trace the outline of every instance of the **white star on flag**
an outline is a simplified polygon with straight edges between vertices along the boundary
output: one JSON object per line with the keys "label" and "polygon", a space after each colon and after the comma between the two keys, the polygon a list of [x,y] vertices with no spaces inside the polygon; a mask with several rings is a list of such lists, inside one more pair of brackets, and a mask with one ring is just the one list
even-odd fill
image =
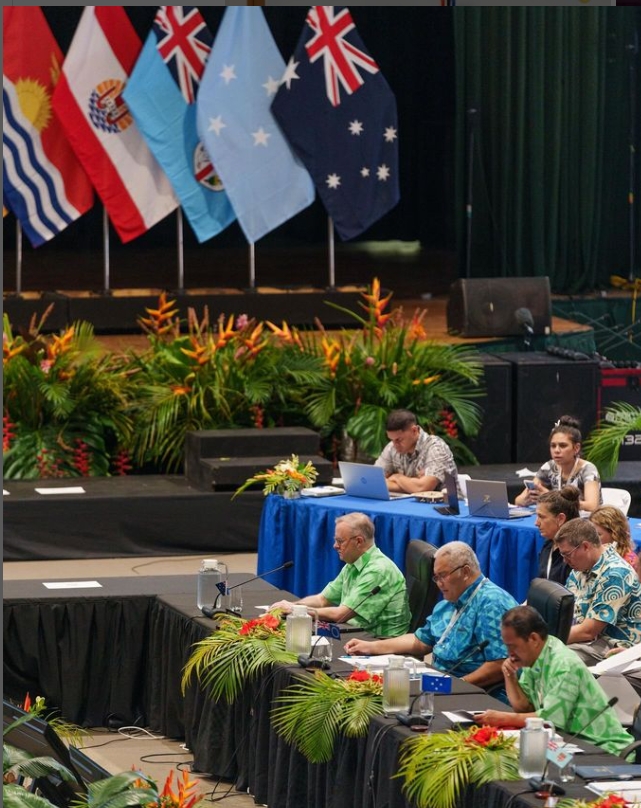
{"label": "white star on flag", "polygon": [[210,118],[210,123],[207,131],[214,131],[218,137],[220,134],[221,130],[227,126],[222,120],[222,116],[220,114],[214,118]]}
{"label": "white star on flag", "polygon": [[363,125],[361,121],[355,120],[350,122],[349,126],[349,130],[352,135],[360,135],[363,130]]}
{"label": "white star on flag", "polygon": [[377,168],[377,178],[382,181],[386,181],[390,175],[390,170],[388,166],[383,164]]}
{"label": "white star on flag", "polygon": [[294,61],[293,56],[289,61],[286,67],[285,71],[281,80],[281,84],[286,84],[288,90],[292,89],[291,88],[291,82],[295,79],[301,78],[297,75],[296,70],[299,66],[299,62]]}
{"label": "white star on flag", "polygon": [[328,176],[326,180],[327,184],[330,189],[337,189],[340,185],[340,177],[335,173]]}
{"label": "white star on flag", "polygon": [[397,131],[394,127],[386,127],[384,137],[386,142],[393,142],[397,137]]}
{"label": "white star on flag", "polygon": [[280,81],[269,76],[267,82],[261,85],[266,89],[267,96],[271,96],[276,94],[280,85]]}
{"label": "white star on flag", "polygon": [[237,78],[234,65],[224,65],[223,69],[219,75],[224,81],[227,86],[231,80]]}
{"label": "white star on flag", "polygon": [[360,172],[361,176],[365,178],[370,176],[370,169],[366,167],[363,167]]}
{"label": "white star on flag", "polygon": [[254,139],[254,146],[262,145],[266,147],[268,145],[267,141],[271,134],[266,132],[262,126],[255,132],[251,133]]}

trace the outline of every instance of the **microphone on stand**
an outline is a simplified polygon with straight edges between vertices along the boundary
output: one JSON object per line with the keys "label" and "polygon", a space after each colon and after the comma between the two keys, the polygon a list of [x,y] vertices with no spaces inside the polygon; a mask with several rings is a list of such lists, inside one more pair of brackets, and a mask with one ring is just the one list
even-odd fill
{"label": "microphone on stand", "polygon": [[[309,655],[298,655],[298,661],[299,665],[304,668],[318,668],[326,670],[330,668],[330,665],[326,662],[321,662],[321,660],[313,659],[313,655],[316,647],[322,636],[319,636],[315,641],[312,647]],[[356,616],[361,605],[371,597],[378,594],[381,590],[381,586],[377,585],[364,596],[355,608],[349,610]]]}
{"label": "microphone on stand", "polygon": [[[550,760],[546,758],[546,761],[543,772],[540,778],[531,778],[527,781],[533,789],[537,791],[542,791],[546,789],[553,795],[561,795],[565,793],[561,786],[546,778]],[[583,726],[566,741],[559,745],[559,749],[568,745],[579,736],[603,713],[608,709],[612,707],[619,701],[618,697],[613,696],[606,705],[596,712]]]}
{"label": "microphone on stand", "polygon": [[489,640],[485,640],[475,645],[467,654],[462,657],[451,667],[443,670],[442,673],[452,674],[462,665],[477,653],[484,651],[489,644]]}
{"label": "microphone on stand", "polygon": [[227,587],[225,592],[219,591],[212,607],[207,606],[203,606],[201,610],[204,616],[211,618],[216,614],[225,614],[229,613],[234,614],[231,610],[218,608],[219,599],[224,594],[228,594],[231,590],[259,579],[261,579],[273,573],[291,568],[294,564],[291,559],[280,566],[271,570],[265,572],[252,577],[247,580],[235,585],[231,587]]}

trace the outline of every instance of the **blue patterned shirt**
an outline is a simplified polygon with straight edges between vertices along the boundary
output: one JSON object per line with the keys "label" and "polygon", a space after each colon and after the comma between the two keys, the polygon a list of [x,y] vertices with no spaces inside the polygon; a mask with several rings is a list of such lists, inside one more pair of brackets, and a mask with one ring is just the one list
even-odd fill
{"label": "blue patterned shirt", "polygon": [[[481,575],[468,587],[454,603],[444,600],[438,603],[422,628],[415,632],[419,640],[433,649],[433,667],[446,671],[451,669],[479,643],[488,640],[490,644],[482,651],[477,651],[465,662],[456,669],[456,675],[461,677],[479,668],[484,662],[506,658],[508,654],[501,637],[501,618],[506,611],[518,605],[511,595]],[[459,615],[450,631],[445,633],[455,612]]]}
{"label": "blue patterned shirt", "polygon": [[573,570],[567,581],[566,586],[575,596],[574,623],[581,623],[586,619],[594,619],[607,624],[602,634],[616,641],[618,645],[628,646],[641,643],[641,586],[635,572],[628,562],[619,556],[613,544],[607,544],[598,560],[591,569],[585,572]]}

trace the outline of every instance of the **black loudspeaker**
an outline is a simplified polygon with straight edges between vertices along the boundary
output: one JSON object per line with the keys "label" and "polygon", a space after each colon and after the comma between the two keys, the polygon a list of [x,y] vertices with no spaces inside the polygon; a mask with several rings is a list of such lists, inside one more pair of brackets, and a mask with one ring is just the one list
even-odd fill
{"label": "black loudspeaker", "polygon": [[551,333],[551,305],[549,277],[513,278],[460,279],[451,285],[447,309],[447,325],[450,332],[466,337],[485,337]]}
{"label": "black loudspeaker", "polygon": [[[607,421],[609,416],[603,411],[610,405],[621,402],[641,408],[641,368],[601,368],[598,402],[599,419]],[[619,456],[619,461],[636,461],[641,460],[641,431],[631,431],[625,437],[621,445]]]}
{"label": "black loudspeaker", "polygon": [[599,363],[593,360],[581,361],[572,361],[554,357],[542,352],[524,353],[501,353],[501,358],[512,363],[513,417],[513,453],[512,462],[532,464],[533,470],[549,459],[549,436],[555,422],[563,415],[572,415],[580,421],[584,441],[597,422],[597,395],[599,384]]}
{"label": "black loudspeaker", "polygon": [[482,353],[478,356],[484,367],[484,382],[486,393],[483,397],[475,400],[483,410],[482,422],[479,433],[476,437],[467,441],[467,445],[474,454],[480,464],[509,464],[512,460],[512,363],[502,360],[501,355]]}

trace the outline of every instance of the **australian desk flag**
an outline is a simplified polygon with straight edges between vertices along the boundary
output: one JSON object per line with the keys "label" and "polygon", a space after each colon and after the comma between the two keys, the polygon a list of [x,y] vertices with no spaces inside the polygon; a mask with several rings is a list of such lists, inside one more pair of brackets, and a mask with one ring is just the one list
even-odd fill
{"label": "australian desk flag", "polygon": [[368,54],[346,7],[313,6],[307,16],[304,31],[287,66],[271,109],[293,148],[308,170],[339,235],[344,239],[355,238],[399,202],[398,151],[398,127],[395,97],[373,58]]}
{"label": "australian desk flag", "polygon": [[222,183],[198,135],[196,125],[196,96],[211,48],[213,38],[200,12],[193,6],[160,6],[150,33],[125,89],[123,96],[150,149],[168,177],[199,242],[215,236],[236,218]]}

